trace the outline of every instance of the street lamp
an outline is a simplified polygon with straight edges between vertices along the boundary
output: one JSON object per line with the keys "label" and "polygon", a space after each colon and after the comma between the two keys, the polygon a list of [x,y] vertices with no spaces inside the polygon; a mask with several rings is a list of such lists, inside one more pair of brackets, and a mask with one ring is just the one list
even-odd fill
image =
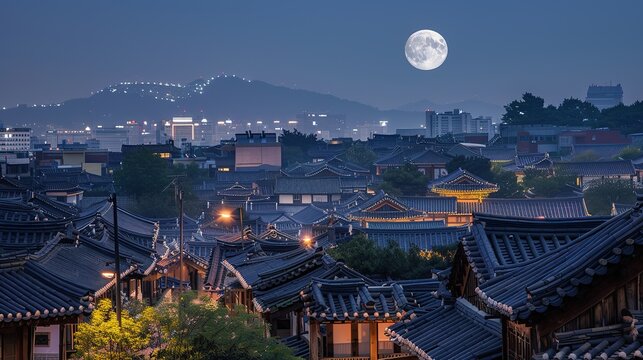
{"label": "street lamp", "polygon": [[312,238],[309,236],[307,235],[302,238],[302,242],[304,247],[308,248],[312,246]]}
{"label": "street lamp", "polygon": [[[241,235],[240,234],[240,239],[242,242],[245,238],[244,230],[243,225],[243,211],[241,207],[239,207],[232,210],[234,211],[238,210],[239,214],[239,223]],[[222,219],[226,221],[234,219],[233,218],[233,216],[232,211],[223,211],[219,213],[219,215]]]}

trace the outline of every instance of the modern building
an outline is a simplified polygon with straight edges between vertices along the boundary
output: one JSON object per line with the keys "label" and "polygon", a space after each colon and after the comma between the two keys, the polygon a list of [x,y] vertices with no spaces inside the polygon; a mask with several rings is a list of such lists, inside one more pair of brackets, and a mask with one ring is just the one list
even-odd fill
{"label": "modern building", "polygon": [[31,145],[31,136],[32,130],[29,128],[0,128],[0,152],[17,151],[26,151],[30,149]]}
{"label": "modern building", "polygon": [[560,126],[542,124],[536,125],[518,125],[500,124],[500,137],[496,143],[496,145],[510,149],[515,149],[517,154],[550,153],[556,153],[560,150],[559,145],[560,144],[559,137],[562,133],[567,133],[571,131],[584,131],[590,129],[586,127]]}
{"label": "modern building", "polygon": [[129,129],[128,129],[121,125],[119,125],[112,127],[105,127],[98,125],[94,131],[94,135],[95,139],[99,141],[99,145],[101,149],[107,150],[111,152],[120,152],[122,145],[127,144],[128,142]]}
{"label": "modern building", "polygon": [[281,143],[278,143],[277,133],[254,133],[247,131],[246,133],[236,134],[235,153],[235,171],[266,169],[280,169],[282,164],[281,153]]}
{"label": "modern building", "polygon": [[459,109],[455,109],[452,111],[441,113],[437,113],[431,110],[427,110],[425,114],[426,116],[425,125],[428,137],[435,137],[448,134],[465,133],[470,132],[470,125],[472,122],[472,117],[470,113],[464,112]]}
{"label": "modern building", "polygon": [[87,128],[83,130],[69,130],[63,129],[47,130],[45,134],[45,143],[51,144],[52,148],[56,148],[58,144],[67,143],[76,143],[85,144],[92,136],[91,128]]}
{"label": "modern building", "polygon": [[196,139],[196,123],[194,122],[192,117],[173,117],[171,121],[167,121],[165,124],[166,129],[166,133],[174,140],[177,145],[188,142],[190,143]]}
{"label": "modern building", "polygon": [[620,83],[614,86],[610,85],[589,85],[587,93],[586,101],[592,104],[600,110],[613,107],[618,105],[623,102],[623,90]]}

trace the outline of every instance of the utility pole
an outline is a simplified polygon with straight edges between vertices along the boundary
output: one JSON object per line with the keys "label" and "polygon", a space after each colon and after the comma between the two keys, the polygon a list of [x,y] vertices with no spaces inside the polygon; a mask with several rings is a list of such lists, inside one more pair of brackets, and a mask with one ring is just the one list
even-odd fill
{"label": "utility pole", "polygon": [[114,232],[115,271],[116,287],[116,312],[119,329],[122,325],[121,318],[121,281],[120,260],[119,237],[118,217],[118,213],[117,200],[116,193],[112,193],[110,198],[110,202],[112,202],[113,210]]}
{"label": "utility pole", "polygon": [[179,290],[179,295],[183,290],[183,256],[184,234],[184,225],[183,202],[183,197],[184,193],[181,188],[178,193],[179,201],[179,253],[179,267],[180,265],[179,274],[179,283],[180,281]]}

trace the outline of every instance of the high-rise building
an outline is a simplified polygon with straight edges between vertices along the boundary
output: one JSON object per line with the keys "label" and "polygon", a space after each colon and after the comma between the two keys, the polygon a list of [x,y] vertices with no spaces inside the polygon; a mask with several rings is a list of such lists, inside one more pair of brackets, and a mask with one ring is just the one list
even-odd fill
{"label": "high-rise building", "polygon": [[0,128],[0,151],[4,152],[19,151],[26,151],[30,149],[31,145],[31,128]]}
{"label": "high-rise building", "polygon": [[167,121],[165,125],[166,129],[166,132],[175,142],[179,146],[184,143],[189,143],[193,142],[196,138],[196,125],[191,117],[173,117],[171,121]]}
{"label": "high-rise building", "polygon": [[600,110],[613,107],[618,105],[623,102],[623,91],[620,83],[615,86],[609,85],[589,85],[587,93],[586,101],[592,104]]}
{"label": "high-rise building", "polygon": [[45,142],[52,145],[50,146],[54,149],[59,145],[63,143],[73,144],[74,143],[85,144],[88,139],[92,137],[91,128],[87,128],[83,130],[71,130],[61,129],[51,130],[47,130],[45,134]]}
{"label": "high-rise building", "polygon": [[466,133],[470,132],[470,126],[472,118],[471,114],[457,109],[452,111],[440,113],[430,110],[426,110],[426,129],[428,137],[435,137],[447,134],[449,133],[454,134]]}
{"label": "high-rise building", "polygon": [[111,152],[121,152],[121,148],[123,144],[128,144],[128,139],[129,129],[128,129],[121,125],[119,125],[112,127],[105,127],[98,125],[94,130],[94,136],[96,140],[98,140],[101,149],[107,150]]}
{"label": "high-rise building", "polygon": [[469,124],[469,128],[467,132],[470,133],[487,134],[488,138],[492,138],[495,132],[491,117],[484,117],[480,116],[472,119]]}

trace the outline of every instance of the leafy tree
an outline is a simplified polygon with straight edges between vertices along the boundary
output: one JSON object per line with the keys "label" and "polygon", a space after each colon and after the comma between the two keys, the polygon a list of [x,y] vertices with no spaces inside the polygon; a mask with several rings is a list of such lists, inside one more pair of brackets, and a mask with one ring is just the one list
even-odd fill
{"label": "leafy tree", "polygon": [[618,129],[625,134],[629,134],[643,132],[643,102],[637,101],[629,106],[623,104],[610,108],[602,110],[600,118],[597,127],[608,127],[614,129]]}
{"label": "leafy tree", "polygon": [[625,148],[615,157],[625,160],[633,160],[643,156],[643,152],[640,147],[633,146],[629,146]]}
{"label": "leafy tree", "polygon": [[340,260],[361,273],[368,275],[381,275],[397,279],[413,279],[430,277],[432,269],[441,269],[449,267],[455,251],[455,246],[434,248],[429,250],[423,250],[414,245],[408,252],[403,251],[397,242],[389,241],[385,247],[379,247],[364,235],[360,234],[355,236],[349,241],[329,250],[329,254],[336,259]]}
{"label": "leafy tree", "polygon": [[226,307],[218,306],[209,297],[198,298],[195,291],[182,294],[178,302],[168,302],[160,305],[157,312],[155,321],[150,327],[153,343],[162,345],[155,347],[155,353],[158,359],[179,359],[202,360],[219,359],[224,360],[240,359],[259,360],[296,359],[288,348],[271,338],[265,336],[267,326],[257,315],[247,312],[243,309],[237,309],[231,312]]}
{"label": "leafy tree", "polygon": [[492,167],[489,159],[477,157],[466,157],[461,155],[454,158],[447,163],[446,168],[449,173],[455,171],[460,168],[480,177],[485,180],[492,182],[494,181],[494,175],[492,171]]}
{"label": "leafy tree", "polygon": [[575,177],[572,175],[561,174],[557,175],[550,174],[550,172],[533,169],[526,169],[523,181],[523,185],[533,194],[540,197],[554,197],[566,195],[570,195],[574,192],[570,186],[575,184]]}
{"label": "leafy tree", "polygon": [[347,150],[344,156],[346,160],[362,166],[368,169],[368,168],[372,167],[377,157],[375,153],[367,147],[365,143],[359,142],[354,142]]}
{"label": "leafy tree", "polygon": [[128,194],[132,196],[137,200],[146,195],[151,194],[159,194],[167,185],[169,181],[170,167],[167,159],[163,159],[150,151],[143,149],[126,153],[123,159],[121,169],[116,171],[115,176],[116,186]]}
{"label": "leafy tree", "polygon": [[122,311],[121,321],[123,325],[119,328],[117,318],[109,299],[101,299],[93,311],[89,322],[79,324],[75,337],[77,354],[80,359],[89,360],[133,359],[139,357],[137,354],[149,345],[149,335],[146,330],[153,316],[151,308],[145,309],[138,317],[134,317],[126,310]]}
{"label": "leafy tree", "polygon": [[506,171],[499,167],[496,167],[493,169],[494,181],[492,181],[498,185],[498,191],[490,195],[490,197],[503,198],[519,198],[524,197],[523,189],[521,185],[517,182],[517,177],[514,173],[510,171]]}
{"label": "leafy tree", "polygon": [[597,180],[590,183],[588,188],[584,193],[585,200],[589,213],[593,215],[611,215],[611,208],[613,203],[634,204],[636,201],[636,196],[634,192],[632,184],[629,180],[615,179],[606,179],[602,180]]}
{"label": "leafy tree", "polygon": [[591,126],[596,124],[600,115],[600,111],[595,106],[590,103],[573,98],[563,99],[563,101],[556,110],[554,116],[556,124],[564,125],[587,126]]}
{"label": "leafy tree", "polygon": [[416,166],[408,163],[399,168],[389,169],[384,172],[383,177],[383,182],[381,185],[381,189],[392,195],[417,195],[419,196],[426,195],[427,189],[428,178],[418,170]]}
{"label": "leafy tree", "polygon": [[554,107],[544,108],[544,99],[533,95],[534,94],[528,92],[523,94],[521,100],[515,100],[505,106],[505,113],[502,117],[503,122],[510,124],[533,124],[552,123],[552,114],[555,109]]}
{"label": "leafy tree", "polygon": [[302,133],[296,129],[292,130],[292,131],[284,129],[278,140],[282,145],[282,159],[284,164],[292,165],[298,162],[306,162],[312,160],[308,154],[308,151],[317,146],[321,140],[318,140],[316,134],[306,134]]}
{"label": "leafy tree", "polygon": [[595,153],[594,151],[588,150],[583,152],[582,152],[574,156],[573,161],[578,162],[589,162],[596,161],[600,159],[600,156]]}
{"label": "leafy tree", "polygon": [[137,211],[143,215],[154,217],[162,217],[177,216],[176,195],[173,188],[167,186],[172,182],[171,176],[178,175],[177,180],[184,192],[184,211],[189,214],[196,215],[200,212],[203,206],[194,193],[193,187],[206,173],[195,164],[171,166],[168,161],[145,149],[140,149],[126,154],[123,160],[121,168],[115,174],[115,180],[117,188],[124,193],[133,197],[136,202]]}

